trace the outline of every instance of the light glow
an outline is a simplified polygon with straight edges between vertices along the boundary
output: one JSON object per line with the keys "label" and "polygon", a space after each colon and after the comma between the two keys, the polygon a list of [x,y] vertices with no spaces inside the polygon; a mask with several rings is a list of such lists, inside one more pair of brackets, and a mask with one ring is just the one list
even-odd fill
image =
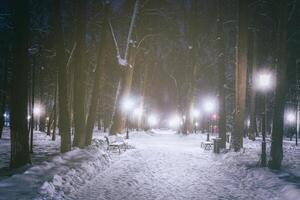
{"label": "light glow", "polygon": [[35,116],[41,116],[43,111],[42,107],[40,105],[36,105],[34,108],[33,113]]}
{"label": "light glow", "polygon": [[271,89],[272,89],[274,82],[272,73],[267,71],[261,71],[263,72],[259,72],[256,76],[255,85],[256,89],[263,91],[267,91]]}
{"label": "light glow", "polygon": [[135,117],[141,117],[143,114],[143,110],[140,108],[135,108],[133,113]]}
{"label": "light glow", "polygon": [[126,111],[128,111],[132,109],[134,105],[134,100],[131,98],[127,97],[123,99],[122,104],[123,105],[121,105],[123,110]]}
{"label": "light glow", "polygon": [[217,104],[216,100],[212,98],[207,98],[209,99],[205,99],[203,103],[203,108],[205,112],[209,114],[215,112],[217,108]]}
{"label": "light glow", "polygon": [[295,124],[297,119],[296,114],[295,112],[291,111],[290,111],[286,113],[285,118],[286,118],[286,122],[289,124]]}
{"label": "light glow", "polygon": [[192,110],[191,114],[193,118],[197,118],[195,119],[199,118],[200,114],[199,110],[195,109],[193,110]]}
{"label": "light glow", "polygon": [[158,123],[158,119],[156,115],[155,114],[151,114],[148,118],[148,123],[151,127],[157,125]]}
{"label": "light glow", "polygon": [[179,116],[177,115],[173,115],[175,116],[172,116],[169,120],[168,124],[170,128],[176,128],[180,126],[181,120]]}

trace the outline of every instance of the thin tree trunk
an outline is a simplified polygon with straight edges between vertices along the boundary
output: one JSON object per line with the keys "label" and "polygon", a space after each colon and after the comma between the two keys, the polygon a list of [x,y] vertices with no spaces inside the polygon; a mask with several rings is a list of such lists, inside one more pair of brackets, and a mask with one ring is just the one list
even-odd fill
{"label": "thin tree trunk", "polygon": [[256,74],[257,66],[257,35],[256,30],[254,30],[253,42],[253,46],[252,65],[252,74],[251,76],[252,84],[250,98],[250,126],[249,135],[249,139],[254,140],[257,134],[257,130],[256,115],[256,90],[254,87],[254,83],[255,79],[254,78]]}
{"label": "thin tree trunk", "polygon": [[86,115],[85,111],[86,95],[86,84],[85,57],[85,45],[86,23],[86,7],[87,5],[86,0],[79,0],[75,2],[75,11],[77,19],[76,40],[77,46],[75,50],[74,65],[74,78],[73,85],[74,83],[73,105],[74,123],[75,127],[75,131],[73,145],[81,148],[85,146],[86,133],[85,130]]}
{"label": "thin tree trunk", "polygon": [[[57,111],[58,105],[57,107],[58,102],[57,98],[58,94],[58,79],[57,77],[56,83],[56,87],[54,96],[54,100],[53,115],[53,125],[52,140],[54,141],[56,138],[56,133],[57,117]],[[71,140],[70,138],[69,144],[71,147]],[[61,131],[60,127],[59,126],[59,131]],[[65,151],[60,151],[63,152],[67,152]],[[61,140],[63,140],[62,138]],[[61,136],[61,133],[60,134]],[[61,145],[62,147],[62,144]]]}
{"label": "thin tree trunk", "polygon": [[107,34],[109,27],[109,17],[110,5],[109,3],[105,3],[104,8],[104,12],[103,27],[100,35],[102,36],[98,45],[98,51],[97,64],[96,69],[94,73],[94,82],[92,91],[91,104],[90,104],[88,116],[86,124],[86,138],[85,145],[90,145],[92,140],[93,130],[95,123],[98,108],[99,104],[100,91],[100,87],[104,65],[104,51],[106,46],[106,42],[108,39],[108,34]]}
{"label": "thin tree trunk", "polygon": [[1,140],[2,136],[5,120],[4,116],[5,112],[6,103],[7,89],[8,72],[8,64],[7,59],[8,61],[8,56],[7,54],[4,63],[4,73],[3,86],[2,90],[1,103],[0,118],[0,138]]}
{"label": "thin tree trunk", "polygon": [[224,46],[224,35],[223,24],[224,20],[223,15],[224,15],[223,10],[222,0],[218,0],[218,20],[217,18],[218,30],[217,38],[218,46],[218,58],[219,70],[218,79],[219,99],[219,119],[218,123],[219,127],[219,136],[221,139],[220,147],[222,148],[226,148],[226,109],[225,104],[226,99],[225,94],[226,96],[224,85],[225,87],[226,76],[226,72],[224,56],[225,47]]}
{"label": "thin tree trunk", "polygon": [[277,85],[275,92],[275,97],[273,119],[273,130],[271,146],[271,159],[269,163],[269,167],[273,169],[280,169],[283,156],[283,147],[282,149],[283,136],[284,110],[286,90],[286,82],[287,60],[287,8],[288,10],[287,4],[287,0],[280,0],[278,7],[280,10],[278,9],[279,16],[278,23],[278,28],[277,32],[278,36],[277,57],[278,55],[277,75],[276,79]]}
{"label": "thin tree trunk", "polygon": [[146,89],[147,91],[148,75],[149,68],[148,64],[146,64],[144,65],[143,78],[141,80],[141,99],[140,108],[139,108],[143,113],[144,114],[137,117],[139,117],[138,119],[138,123],[137,127],[139,131],[143,126],[144,128],[143,119],[144,117],[142,116],[146,113],[144,113],[145,102],[147,94]]}
{"label": "thin tree trunk", "polygon": [[29,33],[29,0],[15,0],[13,1],[15,12],[14,11],[15,29],[15,41],[14,45],[13,58],[11,96],[11,152],[10,167],[15,168],[20,167],[27,164],[31,162],[29,148],[29,134],[27,120],[28,92],[28,85],[29,59],[28,55]]}
{"label": "thin tree trunk", "polygon": [[235,86],[236,84],[235,96],[236,104],[235,108],[234,125],[232,136],[232,144],[234,151],[239,151],[243,146],[243,136],[245,117],[246,96],[247,72],[247,61],[248,27],[247,10],[248,4],[248,0],[239,0],[239,22],[238,41],[237,58],[236,75]]}

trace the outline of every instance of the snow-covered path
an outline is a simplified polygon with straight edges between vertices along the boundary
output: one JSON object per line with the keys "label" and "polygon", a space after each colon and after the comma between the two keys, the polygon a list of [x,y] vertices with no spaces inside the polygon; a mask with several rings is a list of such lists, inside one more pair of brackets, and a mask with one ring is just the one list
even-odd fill
{"label": "snow-covered path", "polygon": [[145,200],[160,199],[164,200],[203,199],[221,199],[225,200],[242,199],[262,200],[267,199],[284,199],[279,196],[284,187],[285,183],[272,173],[264,169],[246,167],[244,163],[239,160],[242,155],[237,154],[237,161],[231,156],[222,154],[216,155],[200,148],[200,142],[205,138],[196,135],[192,136],[181,136],[169,131],[158,131],[156,134],[140,136],[136,135],[132,137],[131,142],[135,147],[135,149],[127,151],[111,164],[109,168],[97,176],[89,183],[67,198],[68,199],[111,200]]}

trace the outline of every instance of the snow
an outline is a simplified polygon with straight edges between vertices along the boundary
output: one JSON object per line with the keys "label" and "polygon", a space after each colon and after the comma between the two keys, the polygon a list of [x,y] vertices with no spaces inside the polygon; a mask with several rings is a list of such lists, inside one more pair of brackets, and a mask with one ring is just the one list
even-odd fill
{"label": "snow", "polygon": [[188,199],[255,199],[259,200],[270,199],[299,199],[299,189],[294,185],[283,180],[273,172],[265,168],[260,168],[256,166],[259,156],[252,144],[259,145],[259,142],[253,142],[246,140],[245,151],[238,153],[230,152],[218,155],[202,149],[200,147],[201,142],[205,140],[205,135],[198,135],[194,134],[187,136],[178,135],[174,132],[162,130],[154,130],[150,134],[144,133],[130,133],[130,144],[136,147],[134,150],[128,151],[112,162],[111,166],[96,177],[80,189],[77,193],[73,193],[65,199],[115,200],[128,199],[132,200],[161,199],[167,200]]}
{"label": "snow", "polygon": [[[15,199],[21,200],[34,199],[63,199],[64,195],[75,191],[80,185],[84,185],[87,181],[91,179],[102,170],[109,166],[110,159],[106,151],[104,139],[93,139],[93,144],[85,149],[81,149],[75,148],[71,151],[60,155],[55,156],[48,160],[34,165],[26,170],[22,173],[17,174],[5,179],[0,182],[0,200]],[[36,141],[38,144],[43,143],[43,138],[47,138],[46,134],[36,133],[37,137],[36,139],[41,139],[40,141]],[[40,147],[35,149],[37,151],[43,147],[43,150],[51,149],[50,146],[42,145]],[[43,153],[42,149],[40,151],[36,153]],[[56,153],[60,151],[57,149]]]}
{"label": "snow", "polygon": [[120,54],[119,56],[118,54],[117,58],[119,65],[124,66],[128,66],[128,63],[126,59],[121,58]]}
{"label": "snow", "polygon": [[[185,136],[178,134],[174,131],[157,129],[146,132],[130,132],[128,143],[132,148],[123,153],[106,152],[106,147],[103,137],[103,133],[96,132],[91,146],[84,149],[76,148],[69,152],[64,154],[52,156],[52,158],[45,161],[45,157],[50,157],[52,153],[39,156],[35,158],[36,162],[32,167],[25,169],[26,171],[0,181],[0,199],[21,199],[51,200],[66,199],[71,200],[80,199],[131,200],[162,199],[166,200],[197,199],[246,199],[262,200],[267,199],[282,200],[295,200],[300,199],[299,160],[300,148],[295,146],[294,142],[284,141],[285,156],[283,162],[283,169],[279,171],[273,171],[258,166],[260,155],[260,139],[254,142],[246,139],[244,145],[244,150],[238,153],[227,151],[220,154],[215,154],[200,147],[202,142],[206,139],[206,134],[192,134]],[[43,152],[49,150],[54,152],[59,140],[54,143],[46,134],[36,133],[36,144],[35,151]],[[1,144],[7,143],[5,137]]]}

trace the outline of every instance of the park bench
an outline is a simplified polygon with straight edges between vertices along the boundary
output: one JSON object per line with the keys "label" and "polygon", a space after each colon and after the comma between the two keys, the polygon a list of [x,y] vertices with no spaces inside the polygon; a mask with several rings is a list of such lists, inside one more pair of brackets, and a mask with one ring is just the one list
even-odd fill
{"label": "park bench", "polygon": [[211,150],[213,147],[213,142],[209,141],[206,141],[201,143],[201,147],[205,149],[203,150]]}
{"label": "park bench", "polygon": [[122,148],[125,152],[127,148],[127,145],[123,137],[119,136],[105,136],[105,138],[107,145],[107,149],[108,151],[111,150],[117,149],[120,154]]}

